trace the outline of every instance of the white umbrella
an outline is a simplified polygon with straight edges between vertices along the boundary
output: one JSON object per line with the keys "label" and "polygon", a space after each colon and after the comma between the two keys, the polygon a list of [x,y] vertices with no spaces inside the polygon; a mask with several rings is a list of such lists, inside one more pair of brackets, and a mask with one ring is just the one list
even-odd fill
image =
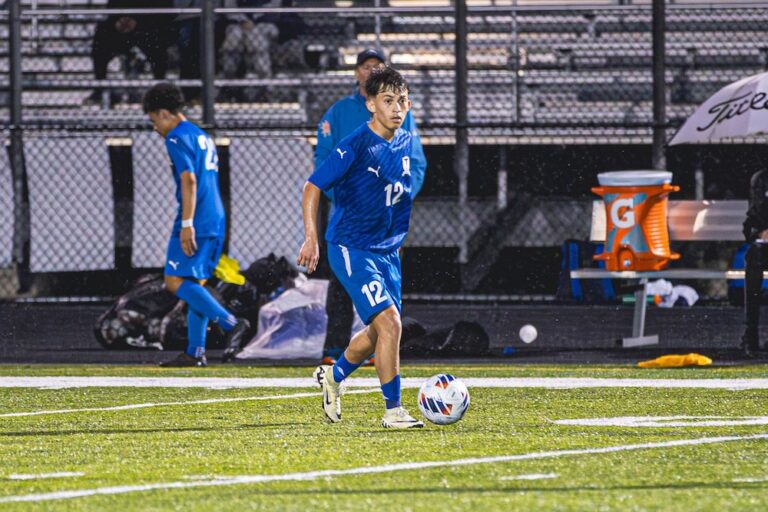
{"label": "white umbrella", "polygon": [[697,108],[673,138],[669,145],[687,143],[702,143],[711,142],[728,137],[743,137],[768,132],[768,73],[761,73],[743,79],[725,86]]}

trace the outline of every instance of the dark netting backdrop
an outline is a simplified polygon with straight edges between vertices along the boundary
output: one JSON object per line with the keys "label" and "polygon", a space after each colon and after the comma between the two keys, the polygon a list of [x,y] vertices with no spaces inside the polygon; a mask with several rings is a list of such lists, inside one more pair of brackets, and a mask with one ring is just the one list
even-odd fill
{"label": "dark netting backdrop", "polygon": [[[404,257],[405,293],[453,293],[552,296],[556,288],[563,240],[588,238],[597,172],[650,168],[653,124],[651,6],[646,2],[569,2],[567,7],[535,7],[537,2],[469,2],[467,24],[469,171],[464,199],[454,165],[456,123],[456,22],[450,2],[396,2],[402,11],[359,9],[386,6],[389,2],[353,2],[354,8],[336,7],[334,1],[260,2],[260,8],[237,11],[237,2],[218,2],[213,20],[214,76],[208,76],[201,53],[201,9],[126,13],[106,12],[107,0],[21,1],[22,119],[13,125],[9,1],[0,11],[0,203],[0,296],[114,294],[142,272],[160,272],[175,208],[174,187],[162,139],[152,132],[139,103],[143,91],[161,78],[179,82],[189,103],[185,113],[212,133],[219,151],[221,184],[229,214],[228,253],[246,264],[271,252],[294,259],[303,237],[300,203],[301,185],[312,170],[317,123],[330,104],[355,90],[354,63],[359,51],[379,46],[410,83],[413,106],[429,165],[425,186],[416,203]],[[768,7],[720,4],[706,9],[668,3],[666,19],[666,126],[669,137],[699,103],[725,84],[768,69]],[[749,175],[760,165],[733,144],[667,150],[667,166],[683,189],[678,198],[746,198]],[[735,244],[708,244],[680,248],[690,261],[728,266]],[[725,298],[724,283],[706,283],[700,287],[710,298]],[[206,83],[213,83],[213,110],[206,110]],[[116,285],[100,289],[87,274]],[[22,144],[11,151],[14,132]]]}

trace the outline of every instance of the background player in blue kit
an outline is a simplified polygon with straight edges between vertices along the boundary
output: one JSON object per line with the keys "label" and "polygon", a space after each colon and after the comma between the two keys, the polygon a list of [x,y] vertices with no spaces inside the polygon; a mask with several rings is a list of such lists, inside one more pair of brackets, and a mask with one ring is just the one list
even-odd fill
{"label": "background player in blue kit", "polygon": [[366,83],[366,106],[372,114],[371,122],[360,126],[336,146],[331,154],[311,175],[304,187],[302,202],[304,217],[305,239],[296,261],[311,273],[316,269],[319,258],[317,227],[317,211],[321,193],[332,191],[335,206],[326,232],[329,264],[346,290],[367,327],[354,335],[344,353],[333,366],[321,365],[315,371],[315,377],[323,390],[323,408],[328,421],[337,422],[341,420],[340,383],[375,351],[375,364],[386,406],[381,426],[395,428],[423,427],[423,423],[410,416],[400,403],[399,348],[401,333],[401,268],[397,251],[407,235],[412,204],[413,182],[410,155],[414,135],[400,128],[411,106],[406,82],[396,70],[386,67],[373,71]]}
{"label": "background player in blue kit", "polygon": [[206,366],[205,343],[208,321],[216,322],[227,334],[227,349],[239,346],[240,339],[249,328],[247,320],[237,319],[217,302],[215,298],[202,286],[211,275],[221,254],[225,233],[225,215],[218,184],[218,159],[214,142],[203,130],[187,120],[181,112],[184,100],[181,90],[169,83],[159,83],[145,93],[143,107],[157,132],[165,138],[167,152],[171,160],[176,188],[178,211],[168,245],[164,275],[166,288],[188,304],[188,348],[174,360],[161,363],[161,366]]}

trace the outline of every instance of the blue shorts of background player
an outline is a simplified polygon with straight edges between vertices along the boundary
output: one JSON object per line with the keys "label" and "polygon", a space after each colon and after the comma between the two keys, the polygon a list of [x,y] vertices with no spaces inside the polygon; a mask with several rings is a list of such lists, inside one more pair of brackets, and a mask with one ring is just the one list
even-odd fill
{"label": "blue shorts of background player", "polygon": [[328,243],[328,257],[331,268],[351,298],[358,313],[365,324],[369,325],[378,313],[393,305],[401,312],[401,288],[402,278],[400,261],[397,251],[381,253],[350,248]]}
{"label": "blue shorts of background player", "polygon": [[164,275],[192,278],[199,281],[210,279],[222,253],[224,242],[224,237],[196,237],[197,250],[191,257],[184,254],[179,237],[170,237],[164,270]]}

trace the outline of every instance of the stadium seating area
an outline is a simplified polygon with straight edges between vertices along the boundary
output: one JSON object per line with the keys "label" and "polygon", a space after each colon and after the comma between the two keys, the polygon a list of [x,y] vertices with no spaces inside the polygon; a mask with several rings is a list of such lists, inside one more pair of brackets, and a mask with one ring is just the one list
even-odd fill
{"label": "stadium seating area", "polygon": [[[627,124],[651,122],[651,14],[648,8],[579,8],[579,2],[567,2],[575,8],[568,10],[484,13],[469,16],[470,121],[478,125],[541,124]],[[306,50],[306,65],[282,70],[277,54],[274,59],[275,76],[272,80],[252,82],[262,93],[258,100],[236,105],[223,102],[217,106],[217,122],[228,127],[310,127],[330,103],[351,89],[351,67],[357,52],[376,43],[374,18],[340,14],[336,16],[305,15],[304,20],[311,29],[300,39]],[[669,10],[667,22],[667,53],[670,121],[678,122],[714,90],[731,81],[767,68],[768,46],[760,46],[768,26],[768,9],[747,7],[701,10],[677,8]],[[121,88],[123,102],[108,110],[98,106],[81,106],[93,87],[90,45],[98,15],[26,17],[23,25],[26,121],[44,123],[87,119],[96,126],[140,123],[136,89]],[[451,16],[411,14],[381,18],[381,43],[394,64],[405,71],[413,85],[416,114],[429,136],[429,126],[451,124],[454,118],[454,22]],[[50,0],[35,3],[40,10],[47,7],[104,7],[106,0]],[[0,23],[0,83],[7,84],[8,26]],[[110,69],[111,80],[124,78],[124,63],[115,58]],[[131,78],[151,79],[150,73],[132,70]],[[7,109],[1,109],[0,121],[8,117]]]}

